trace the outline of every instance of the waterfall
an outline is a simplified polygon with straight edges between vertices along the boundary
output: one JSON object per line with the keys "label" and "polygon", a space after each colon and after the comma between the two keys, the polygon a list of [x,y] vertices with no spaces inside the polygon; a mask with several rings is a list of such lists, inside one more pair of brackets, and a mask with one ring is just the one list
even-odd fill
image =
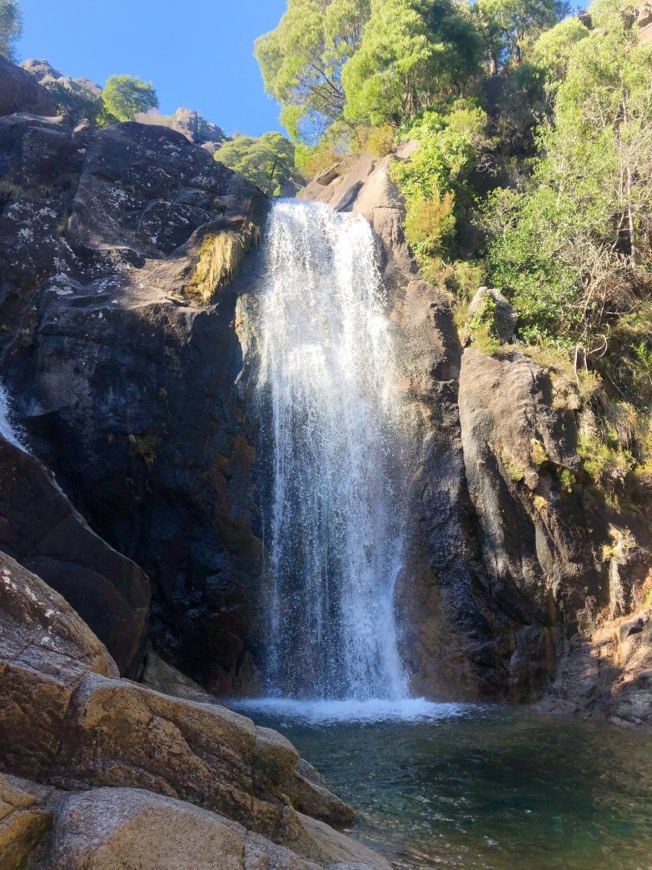
{"label": "waterfall", "polygon": [[10,400],[6,389],[2,383],[0,383],[0,434],[4,439],[25,452],[27,451],[23,443],[24,437],[18,430],[16,425],[12,423],[12,413]]}
{"label": "waterfall", "polygon": [[272,209],[265,242],[266,276],[257,310],[260,353],[257,386],[262,418],[262,460],[269,470],[264,502],[268,623],[267,688],[273,695],[311,699],[400,699],[408,692],[397,648],[393,592],[403,562],[405,512],[401,470],[401,416],[394,351],[370,225],[361,216],[340,214],[323,204],[280,200]]}

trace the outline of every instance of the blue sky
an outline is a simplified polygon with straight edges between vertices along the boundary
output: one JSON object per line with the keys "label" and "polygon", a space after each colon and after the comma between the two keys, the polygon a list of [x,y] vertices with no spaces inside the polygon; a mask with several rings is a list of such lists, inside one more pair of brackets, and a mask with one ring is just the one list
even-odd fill
{"label": "blue sky", "polygon": [[24,15],[24,34],[17,51],[22,61],[28,58],[46,59],[56,68],[69,75],[89,78],[101,84],[112,74],[131,73],[155,84],[163,113],[171,113],[181,106],[193,108],[230,133],[239,132],[258,135],[278,127],[278,106],[265,95],[257,63],[253,57],[253,42],[256,37],[275,27],[286,7],[285,0],[22,0]]}

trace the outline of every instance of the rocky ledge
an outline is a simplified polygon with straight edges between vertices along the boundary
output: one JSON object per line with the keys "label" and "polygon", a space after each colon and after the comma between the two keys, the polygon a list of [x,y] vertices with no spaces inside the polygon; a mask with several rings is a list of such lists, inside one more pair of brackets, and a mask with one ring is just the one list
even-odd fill
{"label": "rocky ledge", "polygon": [[327,790],[318,775],[282,736],[216,704],[207,694],[197,701],[182,700],[123,679],[105,647],[59,594],[8,556],[0,553],[0,860],[2,867],[79,868],[92,867],[223,868],[312,868],[318,866],[388,868],[386,861],[328,826],[351,823],[353,811]]}

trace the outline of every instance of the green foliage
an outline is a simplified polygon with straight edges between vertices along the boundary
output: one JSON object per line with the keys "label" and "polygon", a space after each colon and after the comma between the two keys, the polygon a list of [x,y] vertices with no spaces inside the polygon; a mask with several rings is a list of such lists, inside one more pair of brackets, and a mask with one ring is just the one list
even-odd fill
{"label": "green foliage", "polygon": [[22,33],[22,11],[18,0],[0,0],[0,54],[13,61],[15,60],[15,46]]}
{"label": "green foliage", "polygon": [[495,73],[511,63],[520,63],[526,53],[538,36],[562,19],[569,10],[569,4],[563,0],[476,0],[475,11],[484,29],[488,52],[491,62],[491,71]]}
{"label": "green foliage", "polygon": [[373,0],[369,20],[359,47],[342,69],[342,81],[346,98],[345,116],[356,124],[380,125],[390,123],[397,126],[454,93],[458,94],[471,77],[478,73],[482,49],[481,38],[467,8],[449,0]]}
{"label": "green foliage", "polygon": [[580,345],[584,356],[603,353],[613,318],[634,308],[638,294],[649,291],[650,256],[647,244],[652,196],[652,103],[649,85],[652,75],[652,49],[642,46],[617,16],[606,31],[593,31],[569,48],[567,76],[558,88],[553,122],[542,126],[538,144],[542,157],[536,162],[530,183],[520,193],[504,190],[494,192],[485,206],[486,228],[494,236],[489,248],[490,279],[506,293],[519,311],[519,334],[527,342],[545,341],[569,348]]}
{"label": "green foliage", "polygon": [[277,28],[256,41],[255,54],[260,66],[267,92],[281,104],[281,121],[294,140],[304,139],[314,144],[329,125],[340,117],[344,109],[345,99],[341,78],[342,67],[359,46],[364,25],[370,14],[370,0],[288,0],[288,7]]}
{"label": "green foliage", "polygon": [[576,18],[568,18],[558,24],[550,30],[543,33],[533,46],[527,66],[527,72],[540,80],[549,94],[554,93],[565,77],[577,43],[589,36],[589,30]]}
{"label": "green foliage", "polygon": [[491,356],[500,349],[500,342],[495,330],[495,322],[497,310],[496,300],[488,294],[483,297],[479,308],[465,324],[466,336],[471,339],[475,347],[484,354]]}
{"label": "green foliage", "polygon": [[392,174],[407,202],[406,235],[427,277],[431,280],[441,271],[439,260],[451,256],[456,227],[455,209],[468,204],[467,178],[474,166],[480,153],[491,144],[486,134],[487,118],[485,113],[470,101],[460,100],[453,103],[448,112],[429,111],[400,131],[403,138],[416,140],[418,147],[409,159],[395,163],[392,168]]}
{"label": "green foliage", "polygon": [[455,198],[453,192],[448,192],[441,195],[436,190],[430,199],[415,201],[406,214],[405,227],[406,235],[415,253],[421,262],[427,262],[432,259],[441,257],[449,246],[455,231],[455,218],[453,214]]}
{"label": "green foliage", "polygon": [[578,454],[582,458],[585,471],[597,486],[608,491],[613,489],[615,484],[623,484],[627,475],[634,466],[635,461],[631,453],[622,447],[612,429],[604,440],[595,434],[585,434],[580,437],[578,448]]}
{"label": "green foliage", "polygon": [[356,132],[356,141],[359,149],[369,153],[374,157],[381,158],[386,156],[394,150],[396,130],[390,124],[385,124],[378,127],[360,127]]}
{"label": "green foliage", "polygon": [[288,182],[301,182],[295,166],[295,147],[287,138],[276,132],[269,132],[258,138],[254,138],[241,135],[223,144],[215,154],[215,159],[240,173],[255,184],[265,193],[277,196]]}
{"label": "green foliage", "polygon": [[133,120],[136,114],[140,112],[146,112],[154,108],[158,108],[158,99],[152,84],[145,82],[139,78],[126,75],[114,75],[107,80],[102,96],[104,110],[102,121],[105,124],[117,121],[123,122]]}

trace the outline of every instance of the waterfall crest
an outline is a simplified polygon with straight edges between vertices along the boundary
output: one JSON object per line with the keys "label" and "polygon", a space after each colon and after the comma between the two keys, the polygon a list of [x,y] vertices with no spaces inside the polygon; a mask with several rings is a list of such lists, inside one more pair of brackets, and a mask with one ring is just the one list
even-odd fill
{"label": "waterfall crest", "polygon": [[280,201],[273,208],[266,236],[266,278],[258,307],[260,354],[257,388],[262,410],[263,458],[269,469],[264,522],[269,594],[268,617],[267,688],[272,694],[300,698],[404,698],[408,692],[398,653],[393,594],[403,558],[404,514],[400,469],[401,445],[397,374],[389,324],[384,313],[384,292],[377,267],[371,228],[361,216],[339,214],[323,204]]}

